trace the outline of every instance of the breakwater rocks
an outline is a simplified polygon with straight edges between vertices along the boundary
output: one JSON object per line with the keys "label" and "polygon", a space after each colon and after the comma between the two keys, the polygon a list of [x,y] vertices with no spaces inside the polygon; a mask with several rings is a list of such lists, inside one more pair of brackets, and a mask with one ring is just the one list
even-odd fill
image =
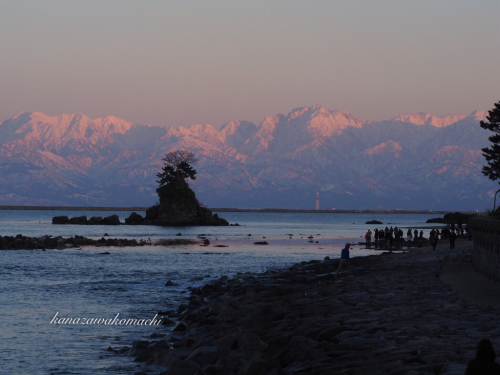
{"label": "breakwater rocks", "polygon": [[467,361],[474,357],[477,343],[484,337],[500,343],[500,312],[490,307],[471,304],[461,299],[438,276],[445,259],[460,259],[460,249],[453,253],[443,247],[436,250],[420,250],[402,254],[386,254],[352,259],[354,278],[349,278],[343,273],[338,281],[334,281],[334,272],[339,264],[337,260],[303,262],[287,269],[259,274],[239,274],[233,279],[222,277],[200,288],[192,288],[188,304],[180,306],[177,312],[163,312],[164,316],[177,320],[171,332],[159,340],[137,342],[128,354],[137,356],[136,361],[147,363],[147,374],[246,374],[250,375],[307,374],[389,374],[394,375],[427,374],[464,374]]}
{"label": "breakwater rocks", "polygon": [[103,246],[109,247],[114,246],[122,247],[133,246],[143,246],[149,244],[148,242],[142,240],[140,241],[133,239],[102,238],[98,240],[91,239],[81,236],[67,237],[69,238],[47,236],[39,237],[27,237],[20,234],[16,236],[0,236],[0,250],[22,250],[45,249],[54,249],[77,248],[84,246],[94,246],[98,247]]}

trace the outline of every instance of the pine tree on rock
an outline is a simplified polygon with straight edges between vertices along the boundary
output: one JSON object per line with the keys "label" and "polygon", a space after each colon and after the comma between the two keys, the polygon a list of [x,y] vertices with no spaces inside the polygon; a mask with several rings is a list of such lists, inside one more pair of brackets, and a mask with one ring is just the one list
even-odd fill
{"label": "pine tree on rock", "polygon": [[160,187],[168,184],[179,178],[184,179],[189,178],[195,181],[197,172],[190,166],[198,161],[192,152],[184,150],[178,150],[167,153],[163,159],[164,165],[161,172],[157,174],[158,181]]}
{"label": "pine tree on rock", "polygon": [[189,186],[186,180],[189,178],[195,180],[197,171],[190,166],[198,161],[192,152],[183,150],[168,152],[163,159],[164,165],[161,172],[157,174],[159,186],[156,190],[159,197],[159,203],[149,208],[146,212],[146,220],[154,225],[169,226],[194,226],[199,225],[204,226],[208,225],[213,226],[226,226],[230,224],[224,219],[220,218],[209,209],[200,205],[193,190]]}

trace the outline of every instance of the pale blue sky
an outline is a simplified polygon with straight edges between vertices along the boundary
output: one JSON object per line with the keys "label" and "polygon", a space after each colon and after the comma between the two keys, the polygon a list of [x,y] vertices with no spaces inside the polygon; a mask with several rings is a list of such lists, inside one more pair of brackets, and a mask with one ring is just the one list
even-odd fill
{"label": "pale blue sky", "polygon": [[217,127],[230,120],[241,119],[259,122],[266,116],[313,104],[350,112],[357,118],[377,120],[388,119],[410,111],[442,115],[491,109],[500,98],[500,0],[417,0],[281,1],[26,1],[0,1],[0,121],[22,111],[40,111],[50,115],[81,112],[93,118],[114,115],[135,123],[159,125],[187,126],[198,123],[209,123]]}

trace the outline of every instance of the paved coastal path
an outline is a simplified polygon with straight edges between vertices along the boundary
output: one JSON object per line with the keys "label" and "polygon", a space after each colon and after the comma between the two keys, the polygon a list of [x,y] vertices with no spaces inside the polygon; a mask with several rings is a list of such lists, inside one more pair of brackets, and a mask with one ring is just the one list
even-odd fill
{"label": "paved coastal path", "polygon": [[148,364],[144,369],[149,374],[273,374],[381,374],[404,375],[427,374],[464,374],[467,362],[474,357],[477,343],[484,338],[489,338],[498,352],[500,348],[500,309],[465,299],[467,292],[457,291],[462,283],[459,269],[454,277],[449,265],[471,261],[472,242],[466,241],[458,242],[456,250],[449,250],[444,242],[434,251],[428,247],[400,254],[393,253],[352,259],[354,278],[348,278],[345,272],[337,282],[332,277],[338,265],[338,260],[304,262],[283,270],[271,271],[261,274],[240,274],[234,279],[223,278],[199,289],[193,289],[189,305],[180,307],[178,316],[171,314],[171,318],[180,320],[168,342],[143,342],[130,351]]}

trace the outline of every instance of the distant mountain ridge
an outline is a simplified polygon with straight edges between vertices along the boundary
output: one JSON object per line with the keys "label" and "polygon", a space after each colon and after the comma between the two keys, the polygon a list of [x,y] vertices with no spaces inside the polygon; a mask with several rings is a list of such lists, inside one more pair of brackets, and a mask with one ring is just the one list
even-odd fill
{"label": "distant mountain ridge", "polygon": [[290,113],[266,117],[259,125],[243,120],[230,121],[217,130],[209,124],[188,127],[163,127],[138,125],[110,116],[93,120],[80,113],[50,117],[40,112],[20,113],[0,124],[0,205],[148,206],[156,203],[156,174],[162,166],[161,158],[166,152],[177,149],[188,149],[198,156],[198,178],[192,184],[201,202],[211,207],[282,208],[314,208],[316,191],[320,192],[321,207],[352,208],[473,210],[489,208],[496,185],[480,173],[484,162],[480,149],[488,145],[488,133],[477,124],[488,112],[476,111],[469,115],[452,115],[440,117],[422,113],[410,113],[382,122],[359,120],[348,113],[313,105],[294,109]]}

